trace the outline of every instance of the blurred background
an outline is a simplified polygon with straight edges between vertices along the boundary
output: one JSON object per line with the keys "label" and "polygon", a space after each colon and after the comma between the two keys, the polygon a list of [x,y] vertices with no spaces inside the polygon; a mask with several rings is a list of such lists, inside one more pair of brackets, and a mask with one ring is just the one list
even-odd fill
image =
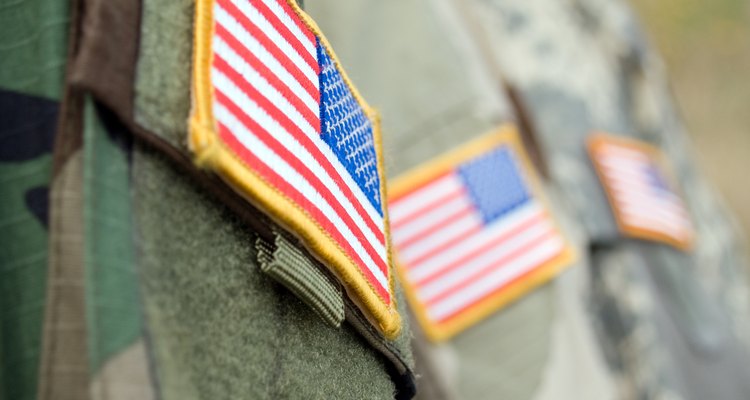
{"label": "blurred background", "polygon": [[722,194],[744,228],[746,242],[750,248],[750,41],[750,0],[712,0],[708,1],[686,0],[630,0],[650,37],[661,53],[667,66],[676,99],[694,143],[703,170]]}

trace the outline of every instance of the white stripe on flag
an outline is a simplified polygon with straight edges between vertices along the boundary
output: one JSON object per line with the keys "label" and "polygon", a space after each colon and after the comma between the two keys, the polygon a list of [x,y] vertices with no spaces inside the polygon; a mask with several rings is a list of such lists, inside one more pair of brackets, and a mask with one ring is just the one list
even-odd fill
{"label": "white stripe on flag", "polygon": [[395,230],[392,235],[393,241],[398,244],[402,243],[409,240],[418,235],[423,233],[430,228],[445,221],[453,216],[458,212],[471,207],[471,204],[465,196],[459,196],[445,203],[419,214],[417,217]]}
{"label": "white stripe on flag", "polygon": [[[366,267],[371,272],[383,289],[389,292],[388,280],[363,247],[358,237],[352,233],[333,208],[304,177],[244,126],[232,113],[219,103],[214,103],[214,114],[217,120],[227,126],[232,134],[250,151],[254,154],[266,165],[273,166],[275,171],[302,194],[306,199],[316,206],[333,225],[343,237],[350,239],[350,244],[359,257],[364,261]],[[262,125],[271,126],[276,123],[270,117],[261,112],[254,117],[255,121]],[[244,109],[252,108],[245,103],[238,103],[245,105]],[[271,132],[279,132],[279,127]]]}
{"label": "white stripe on flag", "polygon": [[617,196],[618,205],[629,208],[634,212],[646,215],[653,215],[681,222],[687,222],[687,219],[682,208],[676,205],[670,200],[640,195],[636,193],[624,193]]}
{"label": "white stripe on flag", "polygon": [[619,169],[607,166],[603,166],[603,170],[605,174],[609,178],[617,178],[625,182],[650,182],[649,177],[647,176],[645,171],[646,165],[642,165],[633,168],[623,169]]}
{"label": "white stripe on flag", "polygon": [[435,201],[462,189],[462,184],[459,179],[455,174],[448,174],[413,193],[390,204],[389,208],[391,223],[396,225],[416,212],[423,209],[428,205]]}
{"label": "white stripe on flag", "polygon": [[471,235],[467,236],[462,240],[444,251],[434,253],[427,259],[416,265],[412,266],[407,273],[411,282],[418,282],[440,271],[455,262],[469,255],[526,222],[543,213],[542,207],[537,202],[529,202],[516,210],[506,217],[499,219],[486,226],[480,231]]}
{"label": "white stripe on flag", "polygon": [[312,43],[306,35],[302,32],[298,26],[276,1],[267,1],[266,4],[272,12],[293,34],[314,59],[317,59],[317,50],[314,43]]}
{"label": "white stripe on flag", "polygon": [[478,230],[482,224],[482,219],[475,211],[457,219],[439,230],[425,236],[421,239],[400,250],[399,255],[400,259],[409,266],[410,270],[418,265],[412,265],[414,261],[422,257],[428,256],[432,251],[453,241],[471,232]]}
{"label": "white stripe on flag", "polygon": [[[380,227],[384,225],[383,218],[345,168],[327,144],[323,143],[317,130],[309,126],[303,118],[298,124],[288,112],[290,108],[281,108],[281,104],[289,104],[286,100],[282,103],[271,101],[276,105],[288,116],[289,116],[302,131],[316,146],[326,159],[328,159],[343,182],[353,193],[357,202],[359,202],[374,225]],[[227,13],[217,6],[217,9],[224,12],[216,14],[216,18],[228,31],[246,45],[254,43],[261,49],[263,48]],[[281,75],[289,75],[286,71],[269,53],[264,54],[270,59],[261,58],[259,52],[256,56],[275,73],[281,78]],[[275,92],[259,74],[256,79],[248,82],[268,88],[262,94],[270,99],[279,97],[269,92]],[[231,52],[237,57],[233,60],[225,59],[234,69],[241,73],[241,58],[236,53]],[[310,99],[315,105],[313,109],[315,115],[319,115],[320,111],[319,106],[311,97]],[[302,92],[309,98],[307,93],[290,74],[288,78],[297,84]],[[243,75],[247,79],[253,78],[247,76]],[[256,87],[259,91],[261,87]],[[214,40],[218,43],[219,39]]]}
{"label": "white stripe on flag", "polygon": [[679,197],[670,191],[640,183],[626,183],[616,178],[610,178],[610,185],[617,196],[629,196],[633,198],[650,198],[651,202],[657,200],[673,207],[678,208],[682,208],[682,203]]}
{"label": "white stripe on flag", "polygon": [[[276,29],[249,1],[230,0],[237,8],[273,42],[278,46],[281,50],[317,89],[318,86],[318,78],[317,74],[295,49],[292,46]],[[274,0],[266,3],[267,4],[274,3]]]}
{"label": "white stripe on flag", "polygon": [[[304,88],[282,65],[279,61],[248,32],[226,11],[217,4],[215,7],[215,17],[216,23],[224,27],[230,34],[238,39],[249,52],[259,59],[262,64],[267,66],[278,78],[284,84],[317,116],[320,112],[320,107],[318,103]],[[318,87],[317,81],[314,87]]]}
{"label": "white stripe on flag", "polygon": [[427,312],[431,319],[441,321],[472,304],[476,301],[507,284],[516,278],[531,270],[560,253],[564,246],[562,239],[558,236],[554,236],[510,262],[502,266],[483,278],[450,295],[438,302],[428,307]]}
{"label": "white stripe on flag", "polygon": [[541,239],[546,235],[554,231],[549,221],[541,220],[517,234],[481,253],[452,269],[444,271],[436,278],[419,287],[418,296],[423,302],[429,302],[447,291],[464,284],[463,279],[474,275],[506,258],[514,252]]}
{"label": "white stripe on flag", "polygon": [[[217,89],[222,92],[234,103],[243,105],[242,109],[250,118],[258,123],[266,132],[274,132],[273,137],[277,140],[311,170],[332,193],[335,199],[345,210],[366,237],[382,260],[386,263],[385,246],[377,239],[364,221],[333,180],[314,157],[282,126],[257,105],[257,103],[236,87],[234,83],[222,73],[216,69],[212,69],[212,82]],[[247,148],[252,151],[252,148]]]}

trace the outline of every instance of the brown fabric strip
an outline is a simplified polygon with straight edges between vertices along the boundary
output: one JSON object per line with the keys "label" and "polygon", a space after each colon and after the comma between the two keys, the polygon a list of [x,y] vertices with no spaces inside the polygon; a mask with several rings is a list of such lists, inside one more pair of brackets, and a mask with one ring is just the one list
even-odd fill
{"label": "brown fabric strip", "polygon": [[[48,263],[45,312],[42,336],[42,351],[39,368],[37,398],[41,400],[54,399],[88,399],[88,353],[86,343],[86,332],[83,257],[83,201],[82,196],[83,162],[81,149],[83,144],[82,119],[83,95],[71,86],[67,82],[63,91],[53,154],[53,174],[50,192],[49,258]],[[81,0],[70,0],[71,11],[66,69],[66,78],[71,74],[71,60],[75,58],[80,42],[80,22],[83,12]]]}
{"label": "brown fabric strip", "polygon": [[53,155],[53,178],[66,162],[70,156],[82,147],[82,122],[81,115],[83,102],[80,94],[67,83],[72,69],[72,61],[77,53],[80,40],[80,21],[83,13],[81,0],[71,0],[70,5],[71,14],[68,41],[68,47],[66,67],[66,83],[62,95]]}
{"label": "brown fabric strip", "polygon": [[517,117],[518,128],[524,145],[531,160],[542,177],[547,180],[550,178],[548,165],[544,157],[532,118],[520,93],[507,81],[503,81],[503,86]]}
{"label": "brown fabric strip", "polygon": [[85,86],[97,99],[104,100],[111,109],[125,111],[127,116],[132,115],[133,82],[135,75],[133,66],[138,50],[138,34],[140,27],[140,1],[118,1],[84,0],[83,17],[80,21],[80,41],[77,53],[72,61],[69,79],[73,86]]}

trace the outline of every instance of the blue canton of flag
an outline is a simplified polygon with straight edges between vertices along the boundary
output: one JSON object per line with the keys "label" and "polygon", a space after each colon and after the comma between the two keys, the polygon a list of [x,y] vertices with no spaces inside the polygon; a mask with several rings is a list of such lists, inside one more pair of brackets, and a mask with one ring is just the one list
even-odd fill
{"label": "blue canton of flag", "polygon": [[377,168],[376,155],[373,139],[373,126],[357,102],[330,58],[321,46],[318,46],[321,69],[321,108],[322,138],[331,148],[364,193],[377,212],[382,216],[382,209],[380,195],[380,180]]}
{"label": "blue canton of flag", "polygon": [[458,168],[458,172],[469,191],[469,195],[487,223],[501,217],[515,208],[530,200],[530,194],[522,179],[510,149],[505,146],[486,155],[465,163]]}

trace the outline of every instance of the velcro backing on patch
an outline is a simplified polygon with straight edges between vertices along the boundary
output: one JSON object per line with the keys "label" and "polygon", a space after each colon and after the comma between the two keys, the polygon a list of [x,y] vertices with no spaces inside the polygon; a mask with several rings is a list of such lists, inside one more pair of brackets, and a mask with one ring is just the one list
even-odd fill
{"label": "velcro backing on patch", "polygon": [[608,198],[616,221],[620,230],[624,235],[636,238],[666,243],[683,250],[688,250],[692,245],[694,233],[691,221],[674,179],[668,172],[664,155],[657,148],[642,141],[603,134],[594,134],[588,140],[588,151]]}
{"label": "velcro backing on patch", "polygon": [[300,239],[310,252],[336,275],[354,302],[385,336],[394,337],[400,329],[400,319],[394,303],[387,213],[384,207],[383,172],[378,121],[375,113],[361,98],[344,73],[329,45],[312,20],[291,0],[197,0],[196,41],[194,68],[194,101],[189,142],[197,163],[213,170],[237,191]]}
{"label": "velcro backing on patch", "polygon": [[574,257],[572,249],[558,228],[542,196],[537,176],[530,165],[514,128],[506,127],[499,132],[479,139],[424,165],[396,180],[390,188],[389,205],[392,224],[392,232],[398,270],[404,281],[410,303],[427,335],[434,340],[447,339],[472,325],[551,278],[571,263]]}

